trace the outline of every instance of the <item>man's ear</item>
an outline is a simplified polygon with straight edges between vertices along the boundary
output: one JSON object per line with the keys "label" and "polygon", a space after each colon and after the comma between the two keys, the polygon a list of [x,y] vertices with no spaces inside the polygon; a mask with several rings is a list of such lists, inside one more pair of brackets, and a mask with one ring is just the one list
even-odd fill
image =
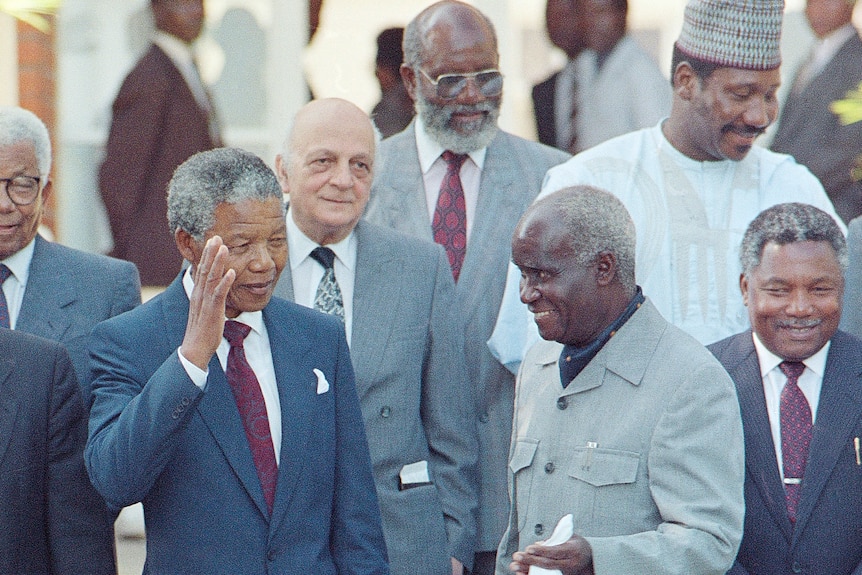
{"label": "man's ear", "polygon": [[42,203],[46,202],[50,195],[52,191],[52,181],[49,177],[46,181],[41,191]]}
{"label": "man's ear", "polygon": [[601,286],[606,286],[612,283],[617,276],[618,268],[618,263],[615,256],[612,252],[602,252],[597,256],[596,263],[596,283]]}
{"label": "man's ear", "polygon": [[749,302],[748,301],[748,290],[749,286],[748,284],[748,280],[745,274],[740,274],[740,287],[744,305],[747,307]]}
{"label": "man's ear", "polygon": [[286,162],[283,158],[283,154],[277,154],[275,161],[275,171],[277,178],[282,190],[283,194],[289,195],[289,184],[288,180]]}
{"label": "man's ear", "polygon": [[416,91],[418,88],[416,74],[412,67],[406,64],[401,64],[400,70],[401,78],[410,97],[414,102],[417,100],[416,95]]}
{"label": "man's ear", "polygon": [[197,241],[187,232],[181,229],[177,229],[175,232],[175,241],[178,249],[183,258],[188,261],[194,266],[198,263],[202,251]]}
{"label": "man's ear", "polygon": [[699,88],[701,80],[689,63],[685,61],[679,63],[674,71],[673,80],[673,90],[679,97],[686,101],[691,100],[696,90]]}

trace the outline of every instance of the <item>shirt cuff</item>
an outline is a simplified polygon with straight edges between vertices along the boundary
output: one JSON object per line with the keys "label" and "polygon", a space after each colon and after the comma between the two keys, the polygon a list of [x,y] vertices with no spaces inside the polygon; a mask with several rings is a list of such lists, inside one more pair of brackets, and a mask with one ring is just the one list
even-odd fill
{"label": "shirt cuff", "polygon": [[178,348],[178,357],[185,371],[195,385],[202,390],[204,390],[207,382],[208,370],[202,370],[183,356],[180,348]]}

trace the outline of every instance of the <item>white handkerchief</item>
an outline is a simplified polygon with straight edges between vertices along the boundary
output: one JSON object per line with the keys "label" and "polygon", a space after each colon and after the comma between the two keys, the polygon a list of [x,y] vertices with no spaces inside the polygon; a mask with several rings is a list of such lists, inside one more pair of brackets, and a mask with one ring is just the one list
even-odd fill
{"label": "white handkerchief", "polygon": [[321,394],[326,393],[329,389],[329,384],[325,376],[321,370],[314,368],[313,372],[317,377],[317,394]]}
{"label": "white handkerchief", "polygon": [[431,482],[428,471],[428,465],[426,460],[422,460],[417,462],[405,465],[402,468],[399,475],[402,485],[418,484]]}
{"label": "white handkerchief", "polygon": [[[556,526],[552,534],[542,545],[545,546],[551,546],[560,545],[572,537],[574,531],[573,518],[572,514],[568,514],[562,517]],[[551,570],[532,565],[529,570],[529,575],[562,575],[561,570]]]}

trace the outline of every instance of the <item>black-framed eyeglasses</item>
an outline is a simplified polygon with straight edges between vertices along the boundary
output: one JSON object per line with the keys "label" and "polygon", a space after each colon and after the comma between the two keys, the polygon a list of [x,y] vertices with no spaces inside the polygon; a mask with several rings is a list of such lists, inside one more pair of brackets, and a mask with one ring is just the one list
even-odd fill
{"label": "black-framed eyeglasses", "polygon": [[0,183],[4,184],[6,193],[11,201],[18,206],[24,206],[32,204],[38,196],[40,189],[40,184],[41,178],[29,176],[18,176],[11,178],[0,178]]}
{"label": "black-framed eyeglasses", "polygon": [[489,69],[471,73],[461,74],[443,74],[434,79],[429,76],[423,69],[419,67],[420,71],[431,84],[435,86],[438,98],[447,99],[454,99],[466,88],[468,80],[472,79],[480,93],[488,98],[502,94],[503,76],[498,69]]}

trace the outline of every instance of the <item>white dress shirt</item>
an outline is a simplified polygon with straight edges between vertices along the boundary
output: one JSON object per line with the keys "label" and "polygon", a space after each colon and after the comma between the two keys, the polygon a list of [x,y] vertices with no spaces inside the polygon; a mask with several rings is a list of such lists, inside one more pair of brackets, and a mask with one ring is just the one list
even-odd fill
{"label": "white dress shirt", "polygon": [[821,72],[847,41],[854,35],[859,34],[851,22],[830,33],[824,37],[816,40],[807,59],[796,76],[792,89],[798,94]]}
{"label": "white dress shirt", "polygon": [[[279,463],[282,434],[280,404],[269,338],[261,311],[255,312],[242,312],[233,320],[250,326],[251,330],[243,343],[246,358],[260,384],[267,412],[276,462]],[[205,390],[207,381],[208,371],[202,370],[185,358],[180,351],[179,358],[188,375],[199,388]],[[216,352],[222,369],[226,371],[230,345],[223,336]],[[183,287],[190,298],[194,284],[189,265],[183,277]]]}
{"label": "white dress shirt", "polygon": [[[780,418],[780,400],[781,394],[787,382],[787,378],[778,366],[784,359],[770,352],[760,340],[756,333],[752,332],[754,344],[760,367],[767,410],[779,471],[783,480],[784,476]],[[807,400],[811,410],[812,424],[816,421],[816,416],[828,352],[831,342],[827,342],[824,346],[813,355],[803,361],[806,367],[796,383]]]}
{"label": "white dress shirt", "polygon": [[[425,188],[429,217],[432,222],[442,183],[447,171],[447,163],[441,156],[445,149],[428,135],[420,118],[416,120],[415,127],[417,150]],[[466,231],[468,246],[477,205],[482,171],[486,154],[488,148],[482,148],[469,153],[469,159],[462,164],[460,172],[461,183],[464,194],[466,207]]]}
{"label": "white dress shirt", "polygon": [[1,286],[7,303],[11,329],[15,329],[20,312],[29,275],[30,266],[34,252],[35,238],[22,249],[0,262],[6,265],[12,273]]}
{"label": "white dress shirt", "polygon": [[[325,272],[323,266],[310,256],[311,252],[320,246],[304,234],[298,227],[293,218],[292,211],[289,207],[286,220],[290,268],[295,302],[306,307],[313,308],[318,286]],[[346,238],[337,243],[327,245],[334,253],[335,257],[333,265],[337,282],[343,298],[346,337],[349,346],[351,342],[352,322],[352,305],[354,290],[357,253],[357,243],[355,235],[352,231]]]}

